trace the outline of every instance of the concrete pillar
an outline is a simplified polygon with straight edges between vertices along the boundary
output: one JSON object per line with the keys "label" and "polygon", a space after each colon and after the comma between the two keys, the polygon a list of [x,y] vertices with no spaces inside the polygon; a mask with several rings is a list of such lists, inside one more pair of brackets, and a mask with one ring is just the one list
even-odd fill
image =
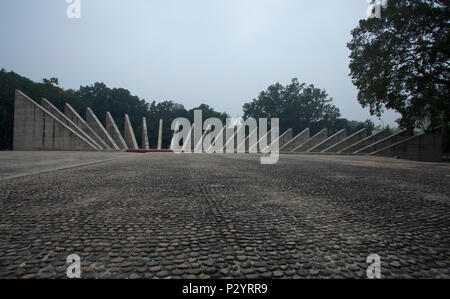
{"label": "concrete pillar", "polygon": [[128,114],[125,114],[124,129],[124,137],[125,141],[127,144],[128,148],[133,150],[137,150],[139,149],[135,136],[130,120]]}
{"label": "concrete pillar", "polygon": [[93,145],[99,150],[103,148],[93,139],[74,123],[65,115],[46,99],[42,97],[41,101],[41,104],[44,109],[48,111],[54,116],[57,118],[67,126],[83,137]]}
{"label": "concrete pillar", "polygon": [[99,136],[107,143],[108,147],[112,149],[113,150],[119,151],[120,150],[118,146],[113,139],[108,133],[97,117],[91,109],[91,108],[87,107],[86,112],[86,121],[97,134]]}
{"label": "concrete pillar", "polygon": [[75,151],[94,151],[98,149],[91,143],[48,111],[21,92],[16,89],[15,96],[14,126],[13,139],[13,150],[32,150]]}
{"label": "concrete pillar", "polygon": [[106,129],[109,134],[113,139],[119,148],[119,149],[123,150],[127,150],[129,148],[128,147],[114,120],[110,112],[106,112]]}
{"label": "concrete pillar", "polygon": [[142,122],[142,149],[147,150],[151,149],[150,148],[148,136],[147,124],[146,117],[143,117]]}
{"label": "concrete pillar", "polygon": [[111,149],[106,143],[89,125],[67,102],[65,105],[65,115],[82,130],[98,143],[102,148],[103,149]]}
{"label": "concrete pillar", "polygon": [[163,120],[161,119],[159,123],[158,138],[158,140],[157,149],[160,150],[162,149],[162,142],[163,126]]}
{"label": "concrete pillar", "polygon": [[347,137],[347,133],[345,128],[320,143],[307,151],[310,152],[321,152],[334,145],[338,143]]}
{"label": "concrete pillar", "polygon": [[323,129],[307,141],[301,145],[293,149],[291,152],[306,152],[309,150],[322,142],[327,139],[328,134],[328,130],[327,129]]}
{"label": "concrete pillar", "polygon": [[295,137],[282,146],[280,146],[280,152],[290,152],[296,148],[302,145],[308,141],[310,137],[310,130],[311,129],[307,128]]}
{"label": "concrete pillar", "polygon": [[355,154],[370,154],[379,150],[395,144],[408,138],[414,136],[413,130],[403,130],[391,136],[390,136],[383,139],[364,148],[355,152]]}
{"label": "concrete pillar", "polygon": [[327,149],[322,152],[331,153],[337,153],[341,150],[350,146],[366,138],[367,136],[367,129],[365,128],[361,130],[348,137],[334,145],[331,146]]}
{"label": "concrete pillar", "polygon": [[343,154],[347,154],[354,153],[359,150],[374,143],[383,139],[391,135],[390,130],[386,128],[354,144],[349,146],[350,147],[345,148],[338,152],[338,153]]}

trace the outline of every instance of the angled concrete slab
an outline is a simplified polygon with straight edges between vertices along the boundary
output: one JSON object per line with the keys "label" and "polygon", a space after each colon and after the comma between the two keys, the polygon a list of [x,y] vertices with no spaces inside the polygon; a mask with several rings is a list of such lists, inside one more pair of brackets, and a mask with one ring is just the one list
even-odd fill
{"label": "angled concrete slab", "polygon": [[163,126],[163,121],[162,118],[159,122],[158,138],[157,149],[160,150],[162,149],[162,142]]}
{"label": "angled concrete slab", "polygon": [[293,132],[292,127],[285,132],[278,138],[279,144],[280,149],[286,144],[292,140],[293,136]]}
{"label": "angled concrete slab", "polygon": [[113,139],[119,148],[119,149],[123,150],[127,150],[129,148],[128,147],[114,120],[110,112],[106,112],[106,129],[109,134]]}
{"label": "angled concrete slab", "polygon": [[70,104],[66,103],[65,106],[65,115],[75,124],[88,135],[98,144],[103,148],[101,149],[110,149],[110,148],[106,143],[89,125],[73,108]]}
{"label": "angled concrete slab", "polygon": [[112,149],[113,150],[120,150],[118,146],[101,123],[91,108],[87,107],[86,112],[86,121],[97,134],[101,138],[107,143],[108,147]]}
{"label": "angled concrete slab", "polygon": [[82,151],[97,151],[96,147],[81,135],[76,132],[47,110],[20,91],[16,90],[15,95],[14,125],[13,142],[13,150],[17,151],[44,150],[65,151],[69,150]]}
{"label": "angled concrete slab", "polygon": [[51,103],[46,99],[42,97],[41,102],[42,107],[48,111],[69,127],[87,140],[99,150],[103,148],[93,139],[74,123],[65,115],[60,111]]}
{"label": "angled concrete slab", "polygon": [[290,152],[296,148],[302,145],[308,141],[310,137],[310,130],[311,129],[307,128],[285,144],[286,145],[280,146],[280,152]]}
{"label": "angled concrete slab", "polygon": [[387,137],[381,140],[362,149],[355,152],[355,154],[370,154],[379,150],[390,146],[404,140],[413,136],[414,136],[413,130],[403,130],[393,135]]}
{"label": "angled concrete slab", "polygon": [[281,148],[292,139],[292,129],[289,129],[281,135],[263,150],[262,152],[266,152],[274,145],[277,140],[279,144],[279,148]]}
{"label": "angled concrete slab", "polygon": [[301,145],[293,149],[291,152],[306,152],[312,148],[326,140],[328,136],[328,131],[327,129],[323,129],[314,136],[309,139],[308,141]]}
{"label": "angled concrete slab", "polygon": [[386,128],[358,142],[338,152],[338,153],[343,154],[349,154],[354,153],[359,150],[370,145],[379,141],[391,135],[390,130]]}
{"label": "angled concrete slab", "polygon": [[150,149],[149,141],[148,137],[147,122],[146,117],[143,117],[142,122],[142,142],[142,149],[146,150]]}
{"label": "angled concrete slab", "polygon": [[350,146],[366,138],[367,136],[367,129],[365,128],[355,133],[334,145],[330,146],[329,148],[324,150],[323,152],[328,153],[338,153],[339,151],[349,147]]}
{"label": "angled concrete slab", "polygon": [[135,150],[139,149],[135,136],[130,120],[128,114],[125,114],[124,129],[124,138],[127,145],[129,149]]}
{"label": "angled concrete slab", "polygon": [[331,136],[317,145],[312,148],[307,151],[309,152],[321,152],[341,141],[347,137],[347,133],[346,129],[344,129],[340,131]]}
{"label": "angled concrete slab", "polygon": [[393,157],[402,159],[426,162],[440,162],[442,155],[442,134],[439,132],[427,132],[416,136],[410,137],[385,148],[379,150],[370,154],[372,156],[376,156]]}

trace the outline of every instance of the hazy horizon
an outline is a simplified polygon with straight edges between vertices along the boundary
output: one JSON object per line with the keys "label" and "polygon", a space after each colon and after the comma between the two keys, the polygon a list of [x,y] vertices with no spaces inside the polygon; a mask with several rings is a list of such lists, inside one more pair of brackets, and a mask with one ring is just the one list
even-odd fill
{"label": "hazy horizon", "polygon": [[351,40],[351,30],[357,26],[359,20],[366,17],[367,0],[353,0],[342,3],[329,0],[314,1],[286,0],[194,0],[190,1],[176,0],[155,1],[143,0],[81,0],[81,19],[69,19],[65,13],[69,4],[64,0],[42,0],[36,1],[16,0],[0,2],[2,48],[0,50],[0,67],[37,81],[44,78],[57,77],[62,88],[77,89],[81,86],[102,82],[112,88],[124,88],[148,102],[172,100],[190,109],[204,103],[221,112],[226,112],[235,117],[243,115],[242,106],[253,99],[270,85],[279,82],[285,86],[293,78],[326,90],[346,119],[363,121],[370,117],[376,124],[396,126],[395,120],[400,117],[391,111],[384,114],[381,121],[374,117],[357,102],[357,91],[349,76],[349,51],[345,44]]}

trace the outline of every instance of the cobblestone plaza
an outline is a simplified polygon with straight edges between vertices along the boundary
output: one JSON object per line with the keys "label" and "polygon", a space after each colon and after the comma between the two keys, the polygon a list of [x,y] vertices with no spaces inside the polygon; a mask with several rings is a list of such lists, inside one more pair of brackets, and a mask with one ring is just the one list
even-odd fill
{"label": "cobblestone plaza", "polygon": [[0,278],[66,278],[67,255],[78,254],[81,258],[82,278],[366,278],[367,257],[372,254],[380,255],[382,278],[450,278],[450,166],[444,163],[423,163],[388,158],[298,154],[281,156],[277,165],[261,165],[258,155],[223,155],[152,153],[148,154],[125,154],[117,159],[1,180],[0,185]]}

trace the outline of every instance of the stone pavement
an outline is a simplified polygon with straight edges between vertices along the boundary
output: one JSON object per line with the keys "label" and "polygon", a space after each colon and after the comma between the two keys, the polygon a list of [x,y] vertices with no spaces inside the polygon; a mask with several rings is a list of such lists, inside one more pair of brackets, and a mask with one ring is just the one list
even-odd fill
{"label": "stone pavement", "polygon": [[296,155],[282,155],[277,165],[260,165],[257,155],[217,155],[152,153],[13,179],[0,181],[0,278],[65,278],[67,255],[76,253],[81,257],[82,278],[366,278],[367,255],[378,254],[381,258],[382,278],[450,278],[450,168],[448,164],[423,163],[372,157]]}
{"label": "stone pavement", "polygon": [[41,152],[31,151],[0,151],[0,180],[15,178],[30,175],[57,170],[94,163],[137,155],[132,153],[104,152],[72,152],[62,151],[58,152],[46,151]]}

